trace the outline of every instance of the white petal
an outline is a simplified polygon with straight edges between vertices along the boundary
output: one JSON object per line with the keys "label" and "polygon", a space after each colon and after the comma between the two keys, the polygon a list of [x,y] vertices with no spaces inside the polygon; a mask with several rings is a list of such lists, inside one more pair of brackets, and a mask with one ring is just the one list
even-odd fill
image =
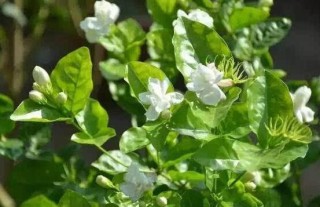
{"label": "white petal", "polygon": [[314,119],[314,111],[308,107],[303,107],[301,110],[301,112],[304,122],[312,122]]}
{"label": "white petal", "polygon": [[151,104],[150,95],[151,95],[150,92],[145,92],[141,93],[138,95],[141,102],[144,104],[150,105]]}
{"label": "white petal", "polygon": [[139,191],[137,188],[137,186],[132,183],[123,183],[121,184],[120,185],[120,190],[126,195],[131,198],[132,201],[136,201],[142,196],[143,192]]}
{"label": "white petal", "polygon": [[296,118],[297,118],[300,123],[303,123],[303,116],[301,112],[301,110],[296,110],[295,113]]}
{"label": "white petal", "polygon": [[167,96],[169,96],[170,100],[170,103],[173,104],[178,104],[182,102],[184,98],[183,94],[176,92],[171,92],[173,93],[168,93]]}
{"label": "white petal", "polygon": [[208,105],[213,105],[213,106],[217,105],[217,103],[221,100],[227,99],[226,98],[226,97],[222,90],[217,86],[213,87],[212,86],[211,90],[204,90],[197,94],[200,100],[204,103]]}
{"label": "white petal", "polygon": [[157,94],[161,93],[162,89],[161,91],[161,84],[159,79],[153,78],[149,78],[148,83],[148,90],[153,94]]}
{"label": "white petal", "polygon": [[157,119],[159,117],[160,113],[156,111],[154,106],[150,106],[146,112],[145,114],[147,118],[147,120],[153,121]]}
{"label": "white petal", "polygon": [[161,88],[162,94],[166,94],[167,91],[169,87],[170,83],[171,82],[167,79],[169,78],[165,78],[162,82],[161,80]]}

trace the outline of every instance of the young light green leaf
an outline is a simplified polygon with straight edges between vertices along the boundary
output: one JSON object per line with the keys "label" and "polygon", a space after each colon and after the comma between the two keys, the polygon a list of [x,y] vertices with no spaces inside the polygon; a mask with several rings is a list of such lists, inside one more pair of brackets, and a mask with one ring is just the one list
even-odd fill
{"label": "young light green leaf", "polygon": [[159,29],[157,30],[151,31],[147,36],[147,40],[148,52],[153,60],[158,60],[170,62],[174,61],[174,49],[171,41],[167,41],[172,38],[172,31],[168,29]]}
{"label": "young light green leaf", "polygon": [[231,52],[227,45],[223,39],[215,30],[208,27],[198,22],[190,20],[184,17],[181,17],[174,21],[174,31],[173,42],[175,53],[176,62],[178,70],[182,73],[184,77],[189,77],[191,72],[197,67],[199,63],[206,65],[208,58],[212,60],[220,56],[231,57]]}
{"label": "young light green leaf", "polygon": [[107,113],[104,109],[99,102],[93,99],[89,99],[83,110],[78,113],[75,117],[79,125],[83,132],[77,133],[72,136],[71,140],[83,144],[91,144],[99,146],[103,144],[109,139],[115,135],[115,131],[111,128],[107,127],[109,119]]}
{"label": "young light green leaf", "polygon": [[[166,78],[166,75],[158,68],[149,64],[141,62],[130,62],[128,65],[127,74],[127,78],[135,96],[138,97],[140,93],[147,92],[148,90],[149,78],[154,78],[158,79],[162,81]],[[168,90],[168,92],[172,92],[173,90],[172,84],[170,83]]]}
{"label": "young light green leaf", "polygon": [[69,190],[67,190],[62,197],[59,202],[59,207],[69,207],[73,206],[82,207],[91,207],[90,203],[88,202],[86,198],[85,198],[79,194],[73,191]]}
{"label": "young light green leaf", "polygon": [[150,143],[149,138],[148,140],[146,130],[140,127],[132,127],[123,133],[120,139],[119,146],[121,151],[125,153],[131,152],[142,148],[146,146]]}
{"label": "young light green leaf", "polygon": [[64,121],[68,120],[71,118],[65,116],[55,109],[47,106],[41,105],[29,99],[27,99],[21,103],[10,117],[11,120],[15,121],[19,121],[40,122],[47,122]]}
{"label": "young light green leaf", "polygon": [[93,87],[92,78],[92,65],[88,48],[83,47],[70,53],[64,57],[59,61],[54,69],[51,74],[51,79],[54,90],[58,92],[65,92],[68,98],[64,105],[73,115],[77,114],[85,105],[91,93]]}
{"label": "young light green leaf", "polygon": [[149,14],[151,15],[154,21],[164,27],[170,27],[172,26],[172,22],[174,19],[176,15],[177,7],[177,0],[147,0],[147,6]]}
{"label": "young light green leaf", "polygon": [[1,140],[0,138],[0,155],[4,156],[10,159],[16,160],[17,159],[23,154],[24,150],[24,145],[22,141],[18,139],[11,139]]}
{"label": "young light green leaf", "polygon": [[39,207],[57,207],[57,206],[53,201],[49,200],[46,196],[42,195],[38,195],[26,201],[21,204],[20,207],[36,207],[34,206]]}
{"label": "young light green leaf", "polygon": [[235,30],[239,29],[250,26],[250,25],[258,23],[264,21],[269,15],[270,14],[261,8],[249,7],[241,7],[243,8],[234,9],[231,14],[229,18],[229,24],[232,31],[237,31]]}

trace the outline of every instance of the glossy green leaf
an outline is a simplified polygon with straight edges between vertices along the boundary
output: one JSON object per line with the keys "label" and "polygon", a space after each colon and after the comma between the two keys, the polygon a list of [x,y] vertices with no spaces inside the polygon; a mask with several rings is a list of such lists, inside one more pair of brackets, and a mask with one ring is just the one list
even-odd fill
{"label": "glossy green leaf", "polygon": [[284,119],[293,115],[293,106],[289,90],[285,83],[278,78],[274,77],[271,73],[266,71],[265,76],[261,76],[255,79],[255,80],[249,87],[247,92],[248,102],[248,112],[250,123],[251,128],[254,132],[258,134],[259,142],[263,147],[267,146],[269,141],[268,138],[268,133],[266,127],[268,125],[271,118],[274,120],[279,117]]}
{"label": "glossy green leaf", "polygon": [[73,191],[69,190],[67,190],[62,197],[59,202],[59,207],[73,207],[71,206],[78,207],[91,207],[90,203],[84,197],[77,193]]}
{"label": "glossy green leaf", "polygon": [[172,34],[173,35],[172,31],[168,29],[160,29],[152,31],[147,35],[147,39],[148,53],[149,53],[151,58],[155,60],[170,61],[174,61],[174,50],[172,42],[167,40],[173,39],[172,38]]}
{"label": "glossy green leaf", "polygon": [[146,130],[140,127],[132,127],[123,133],[120,139],[119,146],[121,151],[125,153],[131,152],[142,148],[146,146],[150,143],[149,138],[148,140]]}
{"label": "glossy green leaf", "polygon": [[14,111],[14,105],[12,100],[8,97],[4,95],[0,94],[0,135],[3,134],[5,134],[13,130],[14,126],[14,123],[10,118],[11,113]]}
{"label": "glossy green leaf", "polygon": [[177,9],[177,0],[147,0],[147,5],[148,11],[151,16],[155,22],[163,26],[164,27],[170,27],[172,26],[172,22],[175,18]]}
{"label": "glossy green leaf", "polygon": [[219,56],[224,56],[228,57],[232,55],[227,45],[223,39],[215,30],[208,27],[198,22],[193,21],[183,17],[179,17],[175,22],[174,27],[174,31],[173,42],[177,67],[180,72],[182,73],[185,78],[189,76],[192,70],[196,69],[199,63],[206,64],[208,60],[213,60]]}
{"label": "glossy green leaf", "polygon": [[[127,75],[128,81],[132,89],[135,96],[138,97],[140,93],[147,92],[148,88],[149,78],[156,78],[162,81],[166,78],[166,75],[158,68],[149,64],[141,62],[131,62],[128,64],[128,68]],[[173,91],[173,88],[171,84],[170,84],[168,89],[168,93],[169,92]]]}
{"label": "glossy green leaf", "polygon": [[99,63],[99,67],[103,77],[108,80],[119,80],[125,77],[125,71],[126,67],[124,64],[120,63],[120,61],[116,59],[111,58],[106,61],[103,61]]}
{"label": "glossy green leaf", "polygon": [[234,141],[230,139],[224,138],[216,138],[206,144],[195,153],[192,158],[201,165],[209,167],[214,170],[224,170],[229,169],[234,170],[238,168],[239,166],[239,162],[237,154],[232,148],[233,144]]}
{"label": "glossy green leaf", "polygon": [[121,22],[116,25],[112,25],[108,33],[107,37],[100,39],[100,43],[111,53],[111,55],[119,59],[122,63],[126,63],[130,61],[134,61],[138,60],[141,52],[140,46],[144,43],[145,37],[145,33],[140,25],[136,20],[132,19],[128,19]]}
{"label": "glossy green leaf", "polygon": [[71,140],[83,144],[93,144],[99,146],[103,144],[109,139],[115,135],[114,129],[108,127],[108,122],[109,120],[108,115],[104,108],[100,104],[99,102],[93,99],[89,99],[87,103],[83,109],[75,116],[76,120],[83,132],[77,133],[72,136]]}
{"label": "glossy green leaf", "polygon": [[81,111],[86,104],[89,97],[91,93],[93,87],[92,78],[92,65],[88,48],[83,47],[76,50],[63,57],[57,64],[55,68],[51,74],[51,79],[54,90],[58,92],[65,92],[67,95],[67,101],[64,106],[68,110],[74,115]]}
{"label": "glossy green leaf", "polygon": [[145,129],[147,137],[152,145],[153,145],[153,147],[159,151],[163,148],[168,137],[175,137],[178,135],[174,132],[170,132],[170,131],[167,127],[166,122],[162,122],[158,123],[148,122],[150,123],[146,123],[143,127]]}
{"label": "glossy green leaf", "polygon": [[39,122],[46,122],[65,121],[69,119],[70,119],[55,109],[44,105],[41,105],[29,99],[25,100],[21,103],[10,117],[13,121],[20,121]]}
{"label": "glossy green leaf", "polygon": [[250,25],[258,23],[263,21],[269,16],[268,12],[267,12],[261,8],[249,7],[241,7],[243,8],[234,9],[231,14],[229,18],[229,24],[232,31],[237,31],[235,30],[239,29],[250,26]]}
{"label": "glossy green leaf", "polygon": [[57,206],[53,201],[49,200],[46,196],[42,195],[39,195],[29,199],[21,204],[20,207],[57,207]]}
{"label": "glossy green leaf", "polygon": [[200,206],[204,206],[204,198],[202,194],[198,191],[194,190],[186,190],[182,195],[182,199],[180,203],[180,206],[183,207],[189,207]]}
{"label": "glossy green leaf", "polygon": [[170,177],[173,181],[180,181],[185,180],[191,182],[199,182],[204,181],[205,177],[202,173],[200,173],[193,171],[189,171],[183,172],[173,171],[174,170],[168,172],[168,173]]}
{"label": "glossy green leaf", "polygon": [[127,167],[129,166],[132,161],[131,157],[127,155],[119,150],[112,150],[114,151],[109,151],[109,155],[105,154],[101,156],[100,156],[98,160],[92,163],[92,166],[98,169],[99,170],[109,174],[114,175],[125,172],[127,171]]}

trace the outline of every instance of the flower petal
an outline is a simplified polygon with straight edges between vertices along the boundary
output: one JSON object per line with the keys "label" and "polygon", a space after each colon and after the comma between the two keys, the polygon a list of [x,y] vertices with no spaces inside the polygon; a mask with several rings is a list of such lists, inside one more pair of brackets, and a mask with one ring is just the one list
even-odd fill
{"label": "flower petal", "polygon": [[138,95],[140,100],[143,104],[147,104],[147,105],[151,104],[150,94],[151,96],[150,92],[145,92],[141,93]]}
{"label": "flower petal", "polygon": [[292,96],[293,100],[294,108],[299,108],[305,106],[309,100],[311,96],[311,89],[306,86],[302,86],[301,88],[300,86]]}
{"label": "flower petal", "polygon": [[182,102],[184,98],[184,95],[180,93],[176,92],[170,92],[172,93],[168,93],[167,96],[169,96],[170,100],[170,103],[173,104],[178,104]]}
{"label": "flower petal", "polygon": [[226,97],[222,90],[217,86],[216,85],[212,87],[211,86],[211,90],[204,90],[199,93],[197,93],[197,95],[202,102],[208,105],[213,105],[213,106],[217,105],[217,103],[221,100],[227,99],[226,98]]}
{"label": "flower petal", "polygon": [[315,112],[310,108],[305,106],[305,108],[304,106],[301,110],[301,112],[304,122],[312,122],[314,120],[314,116]]}
{"label": "flower petal", "polygon": [[148,109],[145,114],[147,119],[148,120],[153,121],[157,119],[159,117],[160,113],[156,111],[155,107],[151,105]]}

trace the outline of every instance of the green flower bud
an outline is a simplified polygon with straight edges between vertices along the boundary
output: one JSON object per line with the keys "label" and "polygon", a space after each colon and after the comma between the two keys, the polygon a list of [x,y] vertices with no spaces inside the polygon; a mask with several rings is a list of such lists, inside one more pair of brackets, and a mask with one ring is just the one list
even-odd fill
{"label": "green flower bud", "polygon": [[162,196],[158,196],[156,199],[156,202],[158,206],[163,207],[167,206],[167,198]]}
{"label": "green flower bud", "polygon": [[110,189],[111,188],[115,189],[117,188],[113,185],[112,181],[111,181],[106,177],[102,175],[98,175],[96,178],[96,183],[100,186],[104,188]]}
{"label": "green flower bud", "polygon": [[33,101],[38,103],[42,103],[46,101],[46,99],[44,95],[40,92],[36,90],[33,90],[29,92],[29,98]]}
{"label": "green flower bud", "polygon": [[50,77],[46,71],[42,68],[38,66],[36,66],[33,70],[32,74],[35,81],[39,86],[43,86],[45,87],[52,84],[51,83]]}
{"label": "green flower bud", "polygon": [[161,118],[165,119],[166,120],[170,119],[172,115],[170,110],[166,110],[161,113]]}
{"label": "green flower bud", "polygon": [[57,104],[58,103],[62,105],[66,103],[67,99],[67,94],[63,92],[60,92],[56,97]]}

